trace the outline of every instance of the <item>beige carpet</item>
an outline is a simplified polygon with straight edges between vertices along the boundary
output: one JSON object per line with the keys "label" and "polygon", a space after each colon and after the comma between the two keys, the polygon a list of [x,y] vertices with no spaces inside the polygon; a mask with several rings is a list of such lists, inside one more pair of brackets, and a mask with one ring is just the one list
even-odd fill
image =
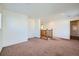
{"label": "beige carpet", "polygon": [[79,56],[79,41],[77,40],[64,40],[60,39],[50,40],[43,40],[36,38],[30,40],[29,41],[14,45],[6,47],[4,47],[1,53],[1,56]]}

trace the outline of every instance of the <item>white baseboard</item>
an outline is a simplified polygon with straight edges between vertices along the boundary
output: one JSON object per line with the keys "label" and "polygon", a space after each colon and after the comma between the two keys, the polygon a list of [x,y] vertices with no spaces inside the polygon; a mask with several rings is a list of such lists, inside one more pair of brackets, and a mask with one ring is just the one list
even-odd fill
{"label": "white baseboard", "polygon": [[3,44],[3,47],[5,47],[17,44],[27,41],[29,40],[23,40],[23,41],[11,42]]}
{"label": "white baseboard", "polygon": [[55,36],[54,38],[66,40],[71,40],[69,38],[57,37]]}

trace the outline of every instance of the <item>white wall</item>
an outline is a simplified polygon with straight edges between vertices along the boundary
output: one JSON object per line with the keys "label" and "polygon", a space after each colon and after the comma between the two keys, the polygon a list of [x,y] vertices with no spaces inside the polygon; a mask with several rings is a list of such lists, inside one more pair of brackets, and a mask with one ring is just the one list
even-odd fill
{"label": "white wall", "polygon": [[0,13],[0,30],[2,27],[2,23],[1,25],[2,18],[1,20],[2,16],[2,13]]}
{"label": "white wall", "polygon": [[28,29],[28,34],[29,38],[34,37],[34,33],[35,21],[33,18],[29,18],[28,21],[29,26]]}
{"label": "white wall", "polygon": [[0,51],[1,53],[2,45],[2,30],[0,28]]}
{"label": "white wall", "polygon": [[40,19],[34,19],[36,18],[30,19],[26,16],[27,15],[17,13],[10,11],[4,10],[3,13],[3,47],[12,45],[18,43],[23,42],[28,40],[28,38],[35,37],[40,37]]}
{"label": "white wall", "polygon": [[40,19],[35,19],[35,23],[34,34],[35,37],[40,37]]}
{"label": "white wall", "polygon": [[2,49],[2,6],[0,6],[0,17],[1,21],[0,28],[0,53]]}
{"label": "white wall", "polygon": [[57,20],[53,20],[48,23],[48,28],[52,29],[51,28],[53,29],[53,36],[56,37],[68,39],[70,39],[70,21],[66,19],[59,19]]}
{"label": "white wall", "polygon": [[2,18],[1,17],[1,12],[0,15],[0,52],[2,48],[2,27],[1,29],[2,25],[2,21],[1,23]]}
{"label": "white wall", "polygon": [[3,14],[3,46],[6,46],[14,44],[25,41],[29,40],[28,39],[28,20],[26,15],[21,14],[8,11],[4,11]]}
{"label": "white wall", "polygon": [[29,25],[28,30],[28,34],[29,38],[36,37],[40,37],[40,19],[32,18],[28,18],[28,23],[29,23],[28,27]]}

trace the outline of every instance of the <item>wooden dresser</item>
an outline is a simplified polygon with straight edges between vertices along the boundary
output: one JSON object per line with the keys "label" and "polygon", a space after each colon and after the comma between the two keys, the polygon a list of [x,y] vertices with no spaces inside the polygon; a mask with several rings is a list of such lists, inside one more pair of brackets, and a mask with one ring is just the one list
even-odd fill
{"label": "wooden dresser", "polygon": [[53,36],[53,30],[50,30],[46,29],[48,30],[43,30],[39,31],[42,33],[40,33],[41,39],[46,39],[47,41],[50,37],[52,40]]}

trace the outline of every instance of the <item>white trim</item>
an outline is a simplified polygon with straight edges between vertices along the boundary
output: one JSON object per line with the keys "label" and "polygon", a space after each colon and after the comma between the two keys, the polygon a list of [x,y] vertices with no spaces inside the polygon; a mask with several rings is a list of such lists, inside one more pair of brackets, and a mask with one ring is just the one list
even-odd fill
{"label": "white trim", "polygon": [[1,46],[0,49],[0,53],[2,49],[2,48]]}
{"label": "white trim", "polygon": [[6,44],[8,43],[4,44],[3,43],[3,47],[5,47],[17,44],[28,41],[28,39],[26,40],[16,42],[10,43]]}

